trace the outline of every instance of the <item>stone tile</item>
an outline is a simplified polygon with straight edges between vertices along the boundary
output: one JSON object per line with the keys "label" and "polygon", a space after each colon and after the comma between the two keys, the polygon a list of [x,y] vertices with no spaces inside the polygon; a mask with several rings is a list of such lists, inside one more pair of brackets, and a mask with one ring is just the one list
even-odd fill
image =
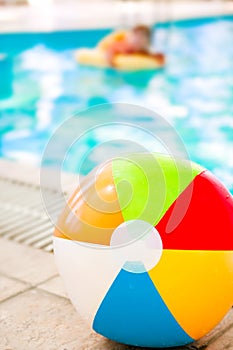
{"label": "stone tile", "polygon": [[65,288],[62,281],[61,277],[57,276],[39,285],[38,288],[60,296],[63,297],[68,298]]}
{"label": "stone tile", "polygon": [[76,342],[77,346],[76,349],[80,349],[81,347],[90,336],[92,331],[84,324],[81,318],[67,299],[58,297],[37,289],[33,289],[25,292],[0,304],[0,350],[4,350],[8,349],[15,350],[32,350],[36,349],[45,350],[67,350],[65,343]]}
{"label": "stone tile", "polygon": [[[214,341],[222,335],[225,331],[227,329],[232,326],[233,326],[233,310],[232,308],[229,312],[217,326],[208,334],[204,337],[202,338],[198,341],[194,343],[195,347],[198,349],[202,349],[206,347],[206,346]],[[232,345],[232,350],[233,348],[233,343]]]}
{"label": "stone tile", "polygon": [[[21,182],[29,184],[36,186],[40,186],[40,176],[41,168],[26,163],[13,161],[4,159],[0,159],[0,176],[9,179],[13,181]],[[77,176],[77,174],[66,172],[61,172],[60,175],[61,187],[63,191],[71,193],[77,187],[80,176]],[[47,186],[45,187],[52,189],[60,190],[54,182],[54,174],[57,174],[57,172],[53,170],[44,168],[45,173],[46,172],[48,179]]]}
{"label": "stone tile", "polygon": [[129,350],[135,349],[142,350],[142,349],[113,342],[95,333],[89,329],[67,299],[59,297],[38,289],[32,289],[0,303],[0,350]]}
{"label": "stone tile", "polygon": [[[12,349],[21,350],[86,350],[125,350],[142,349],[113,342],[91,331],[85,324],[82,319],[74,309],[69,300],[46,292],[37,288],[26,291],[0,303],[0,350]],[[233,324],[231,327],[231,320],[232,312],[223,321],[221,333],[215,333],[215,338],[211,338],[209,346],[202,344],[202,348],[210,350],[232,349]],[[177,348],[175,350],[196,349],[196,343],[191,347]]]}
{"label": "stone tile", "polygon": [[24,291],[29,288],[29,285],[25,283],[18,281],[14,279],[9,278],[0,274],[0,302],[19,293]]}
{"label": "stone tile", "polygon": [[204,349],[209,350],[233,350],[233,326],[229,329],[212,343],[211,343]]}
{"label": "stone tile", "polygon": [[4,177],[8,179],[15,180],[22,182],[27,182],[28,184],[39,185],[40,181],[40,173],[39,168],[29,164],[21,162],[13,161],[1,158],[0,161],[0,176]]}
{"label": "stone tile", "polygon": [[26,246],[1,238],[0,241],[0,274],[2,271],[3,274],[20,280],[34,285],[43,282],[52,277],[58,274],[55,265],[53,255],[49,253]]}

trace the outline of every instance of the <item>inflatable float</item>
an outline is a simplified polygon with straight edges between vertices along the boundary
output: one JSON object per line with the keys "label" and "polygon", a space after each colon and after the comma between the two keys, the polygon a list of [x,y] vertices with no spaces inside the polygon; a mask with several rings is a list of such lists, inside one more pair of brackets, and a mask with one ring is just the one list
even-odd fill
{"label": "inflatable float", "polygon": [[[119,70],[126,71],[154,70],[158,69],[163,67],[165,62],[164,57],[161,53],[154,53],[148,54],[136,53],[134,54],[119,54],[115,56],[114,61],[114,68]],[[76,61],[80,64],[85,65],[102,68],[111,68],[107,61],[105,51],[98,48],[90,49],[84,48],[76,51],[75,55]]]}

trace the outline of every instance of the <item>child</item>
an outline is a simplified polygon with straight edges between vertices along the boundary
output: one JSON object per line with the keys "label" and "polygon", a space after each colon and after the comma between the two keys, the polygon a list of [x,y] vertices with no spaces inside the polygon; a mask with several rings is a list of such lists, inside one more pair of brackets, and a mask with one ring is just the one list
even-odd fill
{"label": "child", "polygon": [[151,35],[151,31],[149,27],[143,25],[139,25],[130,30],[125,30],[117,31],[109,35],[105,38],[98,44],[98,48],[105,51],[107,60],[110,66],[114,66],[114,59],[115,55],[120,54],[132,54],[137,53],[154,56],[155,58],[160,59],[164,62],[164,56],[161,54],[151,54],[149,50],[150,50]]}

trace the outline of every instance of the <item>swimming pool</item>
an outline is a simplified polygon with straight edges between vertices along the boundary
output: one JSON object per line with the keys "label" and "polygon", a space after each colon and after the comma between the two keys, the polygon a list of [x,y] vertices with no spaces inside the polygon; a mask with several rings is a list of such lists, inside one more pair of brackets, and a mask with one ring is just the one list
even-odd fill
{"label": "swimming pool", "polygon": [[[124,102],[142,105],[154,110],[165,117],[175,127],[182,138],[191,158],[214,172],[233,193],[233,79],[233,16],[208,19],[183,21],[158,25],[154,41],[159,49],[163,49],[167,56],[166,68],[155,73],[148,73],[142,77],[135,74],[118,73],[113,70],[103,70],[78,66],[74,59],[74,49],[82,46],[93,47],[101,37],[109,32],[109,30],[90,30],[69,32],[0,34],[0,157],[26,161],[39,165],[45,145],[58,125],[75,112],[101,103],[112,102]],[[85,148],[92,148],[96,140],[86,140]],[[75,166],[68,163],[66,170],[76,171]]]}

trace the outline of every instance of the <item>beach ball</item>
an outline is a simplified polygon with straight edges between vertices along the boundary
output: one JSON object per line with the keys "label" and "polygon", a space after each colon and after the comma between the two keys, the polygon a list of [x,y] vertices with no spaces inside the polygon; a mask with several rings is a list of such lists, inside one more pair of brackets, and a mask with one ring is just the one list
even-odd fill
{"label": "beach ball", "polygon": [[233,198],[224,186],[209,171],[190,161],[159,154],[138,153],[124,157],[112,159],[101,165],[80,181],[78,188],[74,192],[60,216],[54,234],[54,252],[57,265],[66,287],[69,297],[78,311],[95,332],[115,341],[136,346],[149,347],[163,347],[178,346],[190,343],[202,337],[217,325],[233,304]]}

